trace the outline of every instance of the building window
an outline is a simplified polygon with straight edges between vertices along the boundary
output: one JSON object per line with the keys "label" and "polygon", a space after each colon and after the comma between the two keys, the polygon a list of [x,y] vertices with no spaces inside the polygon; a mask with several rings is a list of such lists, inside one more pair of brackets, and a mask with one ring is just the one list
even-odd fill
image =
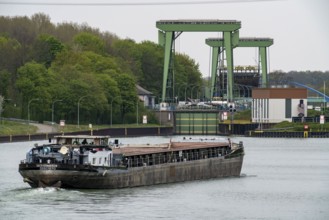
{"label": "building window", "polygon": [[285,99],[285,118],[291,118],[292,114],[291,99]]}

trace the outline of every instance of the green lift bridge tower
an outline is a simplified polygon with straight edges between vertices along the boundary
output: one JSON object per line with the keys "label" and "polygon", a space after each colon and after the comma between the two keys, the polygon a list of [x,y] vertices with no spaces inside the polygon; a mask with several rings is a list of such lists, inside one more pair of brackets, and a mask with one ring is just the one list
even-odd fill
{"label": "green lift bridge tower", "polygon": [[[273,44],[273,39],[269,38],[240,38],[238,44],[233,47],[254,47],[259,49],[260,62],[261,66],[262,80],[261,87],[266,88],[268,83],[267,74],[268,76],[267,65],[267,48]],[[213,95],[218,67],[219,60],[220,58],[221,48],[225,48],[226,51],[225,37],[223,38],[210,38],[206,39],[206,44],[212,47],[212,65],[211,74],[210,97],[208,98],[212,99]],[[228,88],[228,97],[230,97],[230,91],[233,87],[233,81],[229,81],[229,75],[227,84]],[[229,50],[233,50],[230,47]]]}
{"label": "green lift bridge tower", "polygon": [[241,27],[241,22],[234,20],[161,20],[156,22],[156,26],[159,30],[159,44],[164,46],[165,50],[164,61],[163,80],[162,95],[162,102],[170,101],[174,94],[172,96],[168,95],[169,90],[168,92],[167,88],[174,88],[173,63],[172,57],[173,57],[174,46],[174,42],[177,37],[183,32],[222,32],[223,34],[224,44],[227,62],[228,78],[228,85],[230,85],[228,89],[228,99],[233,101],[233,48],[238,45],[239,39],[239,31],[238,31]]}

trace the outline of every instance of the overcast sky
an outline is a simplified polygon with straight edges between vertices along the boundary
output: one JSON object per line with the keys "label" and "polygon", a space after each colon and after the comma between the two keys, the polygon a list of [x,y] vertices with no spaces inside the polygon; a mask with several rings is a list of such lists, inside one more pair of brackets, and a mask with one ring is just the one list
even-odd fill
{"label": "overcast sky", "polygon": [[[85,23],[104,32],[107,31],[115,34],[121,38],[129,38],[139,42],[146,40],[157,42],[157,34],[156,21],[166,19],[207,19],[236,20],[241,21],[240,37],[269,37],[274,39],[274,43],[269,50],[269,71],[279,70],[288,71],[318,70],[323,71],[329,70],[329,0],[284,0],[280,1],[242,0],[175,0],[70,0],[0,0],[0,14],[4,16],[29,16],[41,12],[49,15],[53,23],[72,22],[80,24]],[[204,76],[208,76],[210,72],[210,48],[205,43],[205,39],[209,37],[220,37],[221,33],[192,33],[182,33],[176,41],[176,51],[187,54],[191,57],[200,65],[200,69]],[[258,50],[251,48],[236,48],[234,52],[234,65],[257,65],[258,55]],[[127,5],[53,5],[48,3],[62,3],[97,3],[101,2],[112,3],[128,3]],[[204,4],[172,4],[148,5],[143,3],[170,3],[171,2],[195,2]],[[25,3],[47,3],[47,5],[29,4],[7,4],[8,2]],[[130,3],[142,3],[141,5],[128,5]]]}

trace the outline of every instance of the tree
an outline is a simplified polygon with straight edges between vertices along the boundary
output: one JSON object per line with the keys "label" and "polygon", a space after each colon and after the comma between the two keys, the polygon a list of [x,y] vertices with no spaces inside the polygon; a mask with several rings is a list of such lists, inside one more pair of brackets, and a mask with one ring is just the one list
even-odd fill
{"label": "tree", "polygon": [[51,22],[49,15],[48,15],[41,13],[37,13],[31,16],[31,20],[33,23],[37,34],[50,34],[53,32],[54,32],[55,27]]}
{"label": "tree", "polygon": [[[118,84],[110,75],[106,74],[98,74],[97,77],[98,82],[108,102],[108,104],[110,108],[109,110],[110,110],[109,114],[104,114],[103,118],[103,122],[112,122],[114,118],[114,119],[118,118],[121,113],[120,108],[121,110],[121,95],[120,90],[118,86]],[[119,120],[114,120],[114,122],[119,122]],[[114,114],[116,117],[113,117]]]}
{"label": "tree", "polygon": [[1,115],[3,111],[3,108],[4,98],[1,94],[0,96],[0,124],[1,122]]}
{"label": "tree", "polygon": [[8,89],[10,86],[10,73],[6,70],[0,70],[0,94],[2,94],[4,96],[8,96]]}
{"label": "tree", "polygon": [[[8,72],[13,74],[16,73],[16,69],[21,65],[20,55],[21,51],[21,44],[15,39],[7,37],[1,36],[0,37],[0,70],[7,70]],[[13,80],[14,78],[14,76],[13,75]]]}
{"label": "tree", "polygon": [[[91,122],[109,122],[109,113],[112,97],[120,95],[118,85],[114,78],[115,77],[120,74],[120,70],[112,58],[103,56],[90,51],[81,52],[77,51],[63,51],[58,54],[50,69],[56,78],[53,88],[54,92],[59,99],[65,99],[62,104],[65,104],[63,111],[66,115],[66,117],[73,121],[77,114],[77,102],[81,97],[86,96],[82,101],[84,103],[81,107],[82,112],[81,119]],[[56,88],[63,88],[58,92]]]}
{"label": "tree", "polygon": [[34,58],[37,62],[42,63],[48,68],[49,68],[52,62],[55,58],[57,53],[61,52],[63,50],[64,46],[60,41],[53,36],[47,35],[40,35],[36,41],[34,45],[33,54],[34,54]]}
{"label": "tree", "polygon": [[[176,92],[175,96],[177,95],[180,97],[184,97],[185,95],[185,90],[189,92],[186,94],[192,94],[193,97],[196,97],[196,93],[198,93],[198,90],[201,90],[202,84],[202,80],[201,73],[198,66],[193,59],[190,58],[186,55],[179,54],[175,55],[175,65],[174,63],[175,69],[175,84]],[[179,92],[180,94],[176,94]]]}
{"label": "tree", "polygon": [[75,45],[76,45],[84,51],[92,51],[99,54],[103,54],[105,50],[105,45],[101,38],[95,35],[90,33],[83,32],[76,35],[73,40]]}
{"label": "tree", "polygon": [[125,116],[128,113],[134,112],[136,109],[137,96],[136,91],[135,81],[133,77],[127,74],[121,74],[116,77],[116,79],[120,92],[122,103],[122,110],[121,108],[122,114],[122,119],[124,122]]}
{"label": "tree", "polygon": [[[38,112],[44,113],[49,111],[49,104],[51,99],[50,88],[50,83],[48,79],[48,74],[47,70],[45,66],[34,61],[27,63],[23,66],[18,69],[18,78],[16,82],[16,85],[19,90],[21,94],[22,100],[22,108],[25,109],[25,114],[27,111],[26,107],[27,107],[30,100],[38,98],[41,102],[42,99],[42,104],[38,105]],[[38,114],[41,119],[43,115]]]}
{"label": "tree", "polygon": [[[26,115],[28,102],[33,98],[39,98],[43,101],[33,103],[38,109],[34,108],[41,120],[50,120],[51,103],[56,100],[64,100],[56,104],[56,113],[69,122],[76,122],[77,116],[77,102],[81,97],[87,96],[81,100],[81,119],[86,122],[109,122],[109,112],[112,103],[114,112],[118,116],[121,108],[121,116],[127,120],[127,114],[135,115],[137,100],[135,85],[137,83],[158,96],[162,93],[163,58],[164,54],[163,48],[152,42],[146,41],[139,44],[130,39],[121,39],[108,32],[104,33],[85,24],[70,23],[52,24],[48,15],[38,13],[30,17],[8,17],[0,16],[0,92],[12,99],[13,103],[17,104],[15,108],[16,118],[23,107],[21,117]],[[201,79],[197,65],[187,57],[177,54],[175,61],[175,78],[177,83],[198,83]],[[114,100],[113,97],[121,97]]]}
{"label": "tree", "polygon": [[164,52],[162,47],[154,43],[148,41],[144,41],[146,42],[142,42],[139,46],[139,50],[141,51],[141,68],[143,73],[143,77],[138,81],[138,84],[150,91],[156,96],[160,96],[162,90],[163,66]]}
{"label": "tree", "polygon": [[118,40],[113,43],[113,52],[114,56],[116,56],[120,58],[121,59],[117,62],[120,62],[122,69],[125,72],[129,74],[132,73],[137,81],[141,80],[143,77],[143,73],[141,67],[141,51],[140,51],[138,46],[133,40],[129,39],[124,39],[126,40]]}

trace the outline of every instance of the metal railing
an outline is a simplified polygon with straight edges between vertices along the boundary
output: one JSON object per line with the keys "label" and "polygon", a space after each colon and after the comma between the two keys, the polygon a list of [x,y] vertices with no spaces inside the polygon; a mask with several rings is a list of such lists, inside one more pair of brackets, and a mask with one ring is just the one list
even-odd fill
{"label": "metal railing", "polygon": [[179,153],[179,151],[165,154],[154,155],[150,156],[131,157],[127,157],[127,158],[123,160],[123,165],[127,167],[127,168],[132,167],[136,167],[149,166],[170,163],[177,163],[191,161],[206,159],[211,158],[225,157],[227,155],[231,152],[230,148],[226,147],[220,147],[222,148],[205,149],[199,150],[201,151],[191,152],[183,152]]}

